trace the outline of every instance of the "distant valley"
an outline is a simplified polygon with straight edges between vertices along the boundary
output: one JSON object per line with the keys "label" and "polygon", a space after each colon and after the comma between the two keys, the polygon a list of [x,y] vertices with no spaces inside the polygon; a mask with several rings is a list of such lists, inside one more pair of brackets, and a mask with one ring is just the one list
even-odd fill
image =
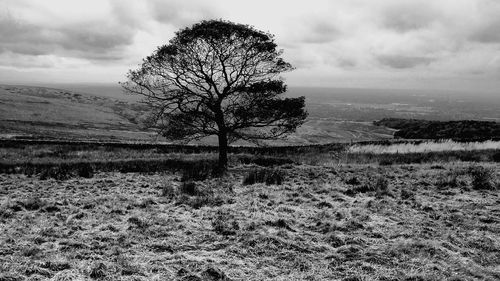
{"label": "distant valley", "polygon": [[[303,144],[391,139],[396,130],[382,126],[374,126],[373,121],[385,118],[407,118],[437,120],[479,120],[500,121],[500,98],[492,96],[471,97],[461,93],[412,91],[404,90],[342,89],[297,87],[290,87],[287,96],[306,96],[306,105],[309,115],[305,124],[285,140],[275,141],[270,144]],[[101,85],[47,85],[47,87],[8,85],[0,86],[0,127],[3,137],[15,136],[74,139],[85,138],[102,140],[153,141],[165,141],[158,137],[153,130],[143,129],[142,122],[149,108],[139,102],[139,97],[123,93],[119,85],[103,84]],[[212,143],[208,138],[205,142]]]}

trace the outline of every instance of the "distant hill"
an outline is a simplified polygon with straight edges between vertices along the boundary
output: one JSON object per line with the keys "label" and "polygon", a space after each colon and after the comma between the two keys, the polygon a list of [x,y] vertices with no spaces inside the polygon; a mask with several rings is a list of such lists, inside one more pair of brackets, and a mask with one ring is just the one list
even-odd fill
{"label": "distant hill", "polygon": [[0,85],[0,132],[2,137],[11,136],[17,136],[55,138],[86,138],[109,139],[135,139],[144,140],[150,138],[153,132],[141,129],[140,121],[148,109],[142,104],[100,96],[60,89],[41,87]]}
{"label": "distant hill", "polygon": [[394,134],[394,138],[417,139],[460,139],[475,140],[500,139],[500,123],[492,121],[476,121],[472,120],[450,121],[435,121],[411,119],[389,118],[385,118],[379,121],[375,121],[374,124],[378,126],[383,126],[397,130]]}
{"label": "distant hill", "polygon": [[[148,140],[150,141],[161,140],[154,131],[143,129],[141,122],[148,111],[148,107],[138,102],[139,97],[124,94],[119,87],[110,85],[83,86],[79,85],[60,85],[64,88],[29,86],[15,85],[0,85],[0,137],[46,138],[59,139],[84,139],[140,141]],[[368,121],[350,120],[317,116],[313,103],[309,108],[310,116],[304,125],[286,139],[270,142],[270,144],[308,144],[338,142],[348,142],[352,140],[372,140],[392,138],[392,130],[376,126]],[[201,142],[205,144],[216,144],[215,139],[207,138]],[[236,143],[245,145],[248,143]]]}

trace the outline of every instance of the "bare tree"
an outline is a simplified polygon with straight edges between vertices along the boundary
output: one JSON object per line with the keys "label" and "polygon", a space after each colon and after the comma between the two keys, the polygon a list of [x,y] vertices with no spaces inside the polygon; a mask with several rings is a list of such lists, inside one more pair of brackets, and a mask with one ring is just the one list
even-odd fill
{"label": "bare tree", "polygon": [[141,68],[128,72],[128,81],[120,84],[128,92],[141,95],[154,111],[152,122],[167,139],[181,141],[190,141],[213,135],[218,136],[219,146],[219,167],[223,172],[227,167],[227,157],[228,143],[240,139],[252,141],[266,139],[275,139],[293,131],[304,122],[307,115],[305,110],[304,97],[294,98],[285,98],[281,95],[286,91],[286,86],[279,74],[293,69],[291,65],[281,58],[282,50],[278,50],[272,35],[258,30],[250,26],[221,20],[200,21],[201,22],[177,32],[167,45],[161,46],[150,56],[144,59]]}

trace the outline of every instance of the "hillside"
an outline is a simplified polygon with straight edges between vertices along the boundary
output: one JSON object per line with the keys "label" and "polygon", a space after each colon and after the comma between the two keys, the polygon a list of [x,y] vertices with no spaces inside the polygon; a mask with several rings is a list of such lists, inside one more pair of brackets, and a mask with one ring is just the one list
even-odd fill
{"label": "hillside", "polygon": [[[104,140],[138,140],[142,141],[163,140],[152,131],[142,129],[142,121],[149,108],[139,103],[137,98],[121,93],[117,87],[109,87],[99,86],[91,87],[75,86],[64,89],[29,86],[16,86],[0,85],[0,128],[2,132],[2,137],[15,136],[38,138],[49,138],[84,139],[90,138]],[[306,144],[313,143],[346,142],[353,140],[362,140],[385,139],[392,137],[392,130],[375,126],[369,122],[320,117],[313,104],[307,106],[310,114],[305,124],[289,137],[278,141],[268,142],[270,144]],[[202,143],[215,144],[215,139],[207,138]],[[89,91],[91,94],[80,91]],[[247,145],[249,143],[237,143]]]}
{"label": "hillside", "polygon": [[472,120],[450,121],[435,121],[410,119],[386,118],[379,121],[374,122],[375,125],[388,127],[398,130],[394,133],[394,137],[398,138],[413,139],[460,139],[475,140],[500,139],[500,123],[491,121],[476,121]]}
{"label": "hillside", "polygon": [[138,122],[147,109],[143,105],[109,98],[82,93],[50,88],[19,86],[0,86],[0,126],[3,136],[15,135],[50,138],[92,138],[115,139],[139,139],[146,140],[150,138],[152,133],[142,130]]}

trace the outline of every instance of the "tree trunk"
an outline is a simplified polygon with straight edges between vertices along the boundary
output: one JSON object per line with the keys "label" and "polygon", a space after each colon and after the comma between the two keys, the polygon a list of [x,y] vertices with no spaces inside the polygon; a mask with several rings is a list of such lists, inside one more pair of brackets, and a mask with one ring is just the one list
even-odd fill
{"label": "tree trunk", "polygon": [[227,152],[228,150],[228,144],[227,135],[225,132],[221,132],[218,136],[219,146],[219,158],[218,165],[219,173],[223,173],[227,170],[228,162]]}

